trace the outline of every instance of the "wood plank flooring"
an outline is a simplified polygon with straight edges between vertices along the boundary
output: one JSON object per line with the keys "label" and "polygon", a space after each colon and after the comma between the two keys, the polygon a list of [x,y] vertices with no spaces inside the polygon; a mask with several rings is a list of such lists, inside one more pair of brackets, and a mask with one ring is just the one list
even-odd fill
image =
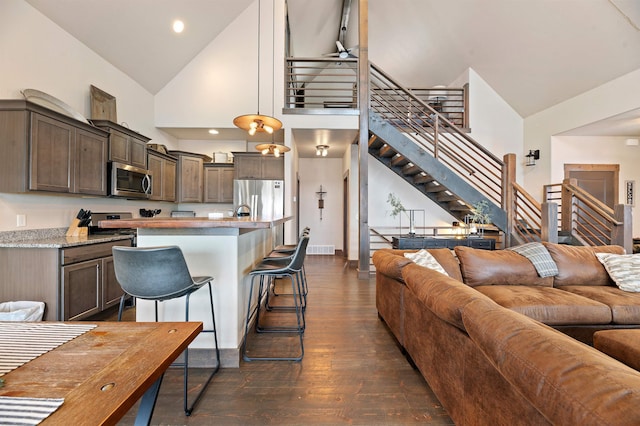
{"label": "wood plank flooring", "polygon": [[[180,369],[170,369],[165,376],[151,424],[166,425],[336,425],[345,424],[368,425],[395,425],[420,424],[449,425],[453,423],[417,370],[413,369],[401,353],[384,322],[378,319],[375,304],[375,279],[358,280],[355,270],[347,268],[344,258],[333,256],[307,256],[305,263],[309,285],[306,332],[304,336],[305,354],[302,362],[266,361],[241,362],[239,369],[223,368],[214,378],[203,398],[190,417],[186,417],[182,409],[182,377]],[[136,407],[119,423],[123,425],[133,424]],[[194,384],[206,376],[195,373],[192,380]]]}

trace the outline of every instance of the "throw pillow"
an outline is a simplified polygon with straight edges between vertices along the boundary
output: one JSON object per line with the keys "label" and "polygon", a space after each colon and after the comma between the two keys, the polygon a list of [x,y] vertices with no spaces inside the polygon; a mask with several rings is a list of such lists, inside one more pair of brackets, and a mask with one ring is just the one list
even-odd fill
{"label": "throw pillow", "polygon": [[597,258],[604,266],[611,278],[621,290],[632,292],[640,292],[640,255],[636,254],[630,254],[620,255],[608,253],[596,253]]}
{"label": "throw pillow", "polygon": [[537,272],[540,277],[550,277],[558,275],[559,272],[556,264],[553,260],[550,254],[543,244],[536,242],[532,242],[509,248],[509,250],[515,251],[528,259],[534,266]]}
{"label": "throw pillow", "polygon": [[448,274],[436,259],[425,249],[422,249],[417,252],[413,253],[405,253],[404,256],[419,265],[431,269],[435,270],[443,274],[448,276]]}

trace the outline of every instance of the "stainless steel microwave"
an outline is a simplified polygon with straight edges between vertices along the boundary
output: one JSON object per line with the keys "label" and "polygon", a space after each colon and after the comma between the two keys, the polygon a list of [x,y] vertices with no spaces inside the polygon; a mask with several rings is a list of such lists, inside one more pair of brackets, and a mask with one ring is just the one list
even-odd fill
{"label": "stainless steel microwave", "polygon": [[148,199],[151,193],[152,187],[152,176],[151,171],[117,162],[110,162],[109,173],[109,195],[113,197],[120,197],[134,199]]}

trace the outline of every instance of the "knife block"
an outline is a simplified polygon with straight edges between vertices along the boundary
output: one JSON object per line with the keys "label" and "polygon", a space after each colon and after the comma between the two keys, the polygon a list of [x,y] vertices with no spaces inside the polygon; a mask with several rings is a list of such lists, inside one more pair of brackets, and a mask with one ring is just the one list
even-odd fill
{"label": "knife block", "polygon": [[79,226],[80,222],[80,220],[76,218],[74,218],[71,224],[66,233],[67,238],[68,237],[86,237],[88,234],[88,227],[81,227]]}

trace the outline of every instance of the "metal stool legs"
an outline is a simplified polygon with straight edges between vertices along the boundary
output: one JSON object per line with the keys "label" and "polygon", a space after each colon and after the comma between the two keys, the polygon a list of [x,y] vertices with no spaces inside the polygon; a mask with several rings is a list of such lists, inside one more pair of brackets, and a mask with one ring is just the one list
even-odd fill
{"label": "metal stool legs", "polygon": [[[281,274],[278,276],[284,276],[288,277],[291,283],[294,301],[294,307],[296,318],[296,325],[292,326],[280,326],[264,327],[260,325],[260,313],[262,309],[262,305],[266,303],[267,294],[268,294],[272,276],[268,274],[259,274],[257,273],[252,275],[247,308],[247,316],[245,324],[245,340],[243,346],[243,360],[248,361],[262,360],[269,361],[301,361],[304,355],[304,345],[303,341],[304,327],[304,316],[300,302],[298,291],[299,284],[296,279],[294,274]],[[255,328],[257,333],[294,333],[298,334],[300,349],[299,355],[278,357],[274,356],[249,356],[247,352],[247,341],[249,338],[249,326],[253,317],[255,317]],[[257,303],[253,311],[251,305],[256,277],[259,279],[258,284]]]}
{"label": "metal stool legs", "polygon": [[[216,365],[204,383],[202,387],[191,404],[188,403],[188,386],[189,380],[188,376],[189,360],[189,348],[187,347],[184,352],[184,363],[174,363],[173,365],[184,369],[183,374],[184,388],[183,390],[185,415],[190,416],[197,404],[206,390],[213,377],[219,370],[221,362],[220,359],[220,354],[217,337],[217,330],[216,326],[211,281],[208,281],[207,285],[209,294],[210,307],[212,318],[212,329],[202,330],[202,333],[213,333],[215,346],[216,358]],[[189,307],[190,297],[192,293],[187,293],[185,303],[185,321],[189,322]],[[121,321],[125,300],[128,295],[126,293],[121,297],[118,315],[118,321]],[[156,323],[158,320],[158,300],[154,300],[155,316]]]}

